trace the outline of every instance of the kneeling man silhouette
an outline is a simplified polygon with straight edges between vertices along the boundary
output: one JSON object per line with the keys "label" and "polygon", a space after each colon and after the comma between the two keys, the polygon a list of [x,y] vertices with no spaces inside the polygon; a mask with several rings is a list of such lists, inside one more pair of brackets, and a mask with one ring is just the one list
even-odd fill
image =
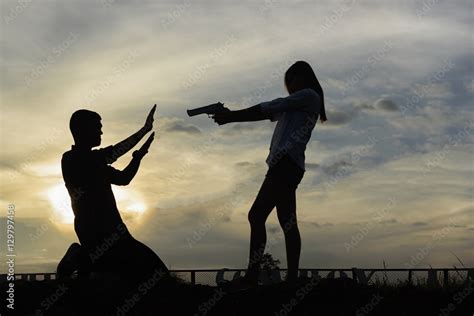
{"label": "kneeling man silhouette", "polygon": [[154,139],[153,131],[141,148],[133,152],[133,157],[127,167],[120,171],[110,165],[136,145],[153,127],[153,116],[156,108],[156,104],[151,110],[143,127],[138,131],[126,139],[114,145],[98,149],[91,149],[101,144],[102,127],[100,115],[95,112],[83,109],[74,112],[70,120],[70,129],[75,143],[70,150],[63,154],[61,163],[63,178],[71,199],[72,208],[75,216],[74,227],[81,245],[76,243],[72,245],[58,266],[58,278],[70,275],[74,270],[78,270],[79,275],[87,275],[91,272],[102,274],[112,274],[124,280],[137,280],[158,271],[168,275],[168,269],[162,261],[150,248],[133,238],[123,221],[118,210],[111,185],[128,185],[137,173],[142,159],[147,153],[150,146]]}

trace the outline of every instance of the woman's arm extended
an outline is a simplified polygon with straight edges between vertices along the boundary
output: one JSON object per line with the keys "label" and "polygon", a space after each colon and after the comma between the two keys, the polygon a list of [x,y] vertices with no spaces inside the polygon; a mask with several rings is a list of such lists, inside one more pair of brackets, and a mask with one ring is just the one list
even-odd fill
{"label": "woman's arm extended", "polygon": [[319,96],[311,89],[302,89],[286,97],[274,99],[274,100],[267,102],[260,103],[261,109],[263,113],[270,116],[276,114],[285,112],[296,111],[307,111],[311,112],[318,111],[316,104],[318,104],[318,100]]}
{"label": "woman's arm extended", "polygon": [[264,102],[246,109],[237,111],[232,111],[215,114],[213,118],[215,122],[221,125],[233,122],[239,122],[256,121],[268,119],[274,120],[280,113],[292,111],[301,111],[318,112],[318,107],[314,105],[318,103],[318,96],[312,89],[304,89],[293,93],[287,97],[274,99],[273,101]]}
{"label": "woman's arm extended", "polygon": [[263,113],[260,105],[256,105],[242,110],[233,111],[218,113],[213,116],[214,121],[218,124],[221,125],[233,122],[244,122],[264,120],[271,118]]}

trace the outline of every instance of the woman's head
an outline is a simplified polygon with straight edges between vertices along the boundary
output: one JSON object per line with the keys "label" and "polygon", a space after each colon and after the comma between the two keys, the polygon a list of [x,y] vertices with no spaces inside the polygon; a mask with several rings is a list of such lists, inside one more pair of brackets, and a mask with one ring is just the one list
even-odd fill
{"label": "woman's head", "polygon": [[321,100],[321,109],[320,118],[322,122],[326,121],[327,119],[325,111],[324,94],[321,86],[312,68],[307,62],[303,61],[298,61],[291,65],[285,74],[285,84],[288,91],[291,94],[300,90],[308,88],[312,89],[320,96]]}

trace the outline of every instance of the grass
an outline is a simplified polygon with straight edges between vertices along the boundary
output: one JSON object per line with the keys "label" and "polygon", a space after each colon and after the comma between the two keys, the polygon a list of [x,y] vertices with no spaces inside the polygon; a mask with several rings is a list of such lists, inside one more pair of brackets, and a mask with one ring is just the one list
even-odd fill
{"label": "grass", "polygon": [[[249,290],[231,293],[216,287],[203,285],[193,285],[175,277],[162,280],[158,283],[150,284],[143,282],[132,285],[125,285],[123,280],[69,280],[61,282],[55,280],[30,282],[20,281],[15,282],[15,305],[17,315],[210,315],[269,315],[276,316],[299,315],[448,315],[472,315],[474,286],[473,281],[467,282],[460,279],[454,279],[445,287],[427,285],[426,280],[420,279],[412,286],[403,281],[393,284],[387,283],[388,279],[386,275],[381,279],[377,278],[369,285],[364,286],[356,283],[351,279],[323,279],[317,282],[309,279],[295,287],[290,287],[284,283],[257,287]],[[6,291],[6,284],[0,284],[0,291]],[[461,300],[463,292],[466,296]],[[442,313],[449,310],[449,314]]]}

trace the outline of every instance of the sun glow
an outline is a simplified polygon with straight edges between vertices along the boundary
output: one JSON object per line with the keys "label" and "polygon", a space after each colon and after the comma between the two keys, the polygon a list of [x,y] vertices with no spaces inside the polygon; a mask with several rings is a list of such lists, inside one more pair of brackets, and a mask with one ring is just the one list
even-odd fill
{"label": "sun glow", "polygon": [[69,195],[67,190],[64,184],[59,184],[49,189],[46,193],[48,198],[53,207],[54,215],[55,219],[61,223],[66,224],[70,224],[74,222],[74,214],[71,207],[71,203]]}
{"label": "sun glow", "polygon": [[[72,210],[70,198],[67,190],[63,184],[59,184],[50,188],[46,193],[49,201],[53,207],[53,212],[54,220],[64,224],[70,224],[74,222],[74,214]],[[128,189],[113,187],[114,194],[116,199],[117,205],[120,211],[132,215],[134,214],[139,215],[143,214],[146,210],[146,205],[139,194]]]}
{"label": "sun glow", "polygon": [[141,197],[138,193],[134,192],[128,188],[113,187],[113,191],[116,199],[117,205],[120,211],[128,213],[141,214],[146,211],[146,206]]}

